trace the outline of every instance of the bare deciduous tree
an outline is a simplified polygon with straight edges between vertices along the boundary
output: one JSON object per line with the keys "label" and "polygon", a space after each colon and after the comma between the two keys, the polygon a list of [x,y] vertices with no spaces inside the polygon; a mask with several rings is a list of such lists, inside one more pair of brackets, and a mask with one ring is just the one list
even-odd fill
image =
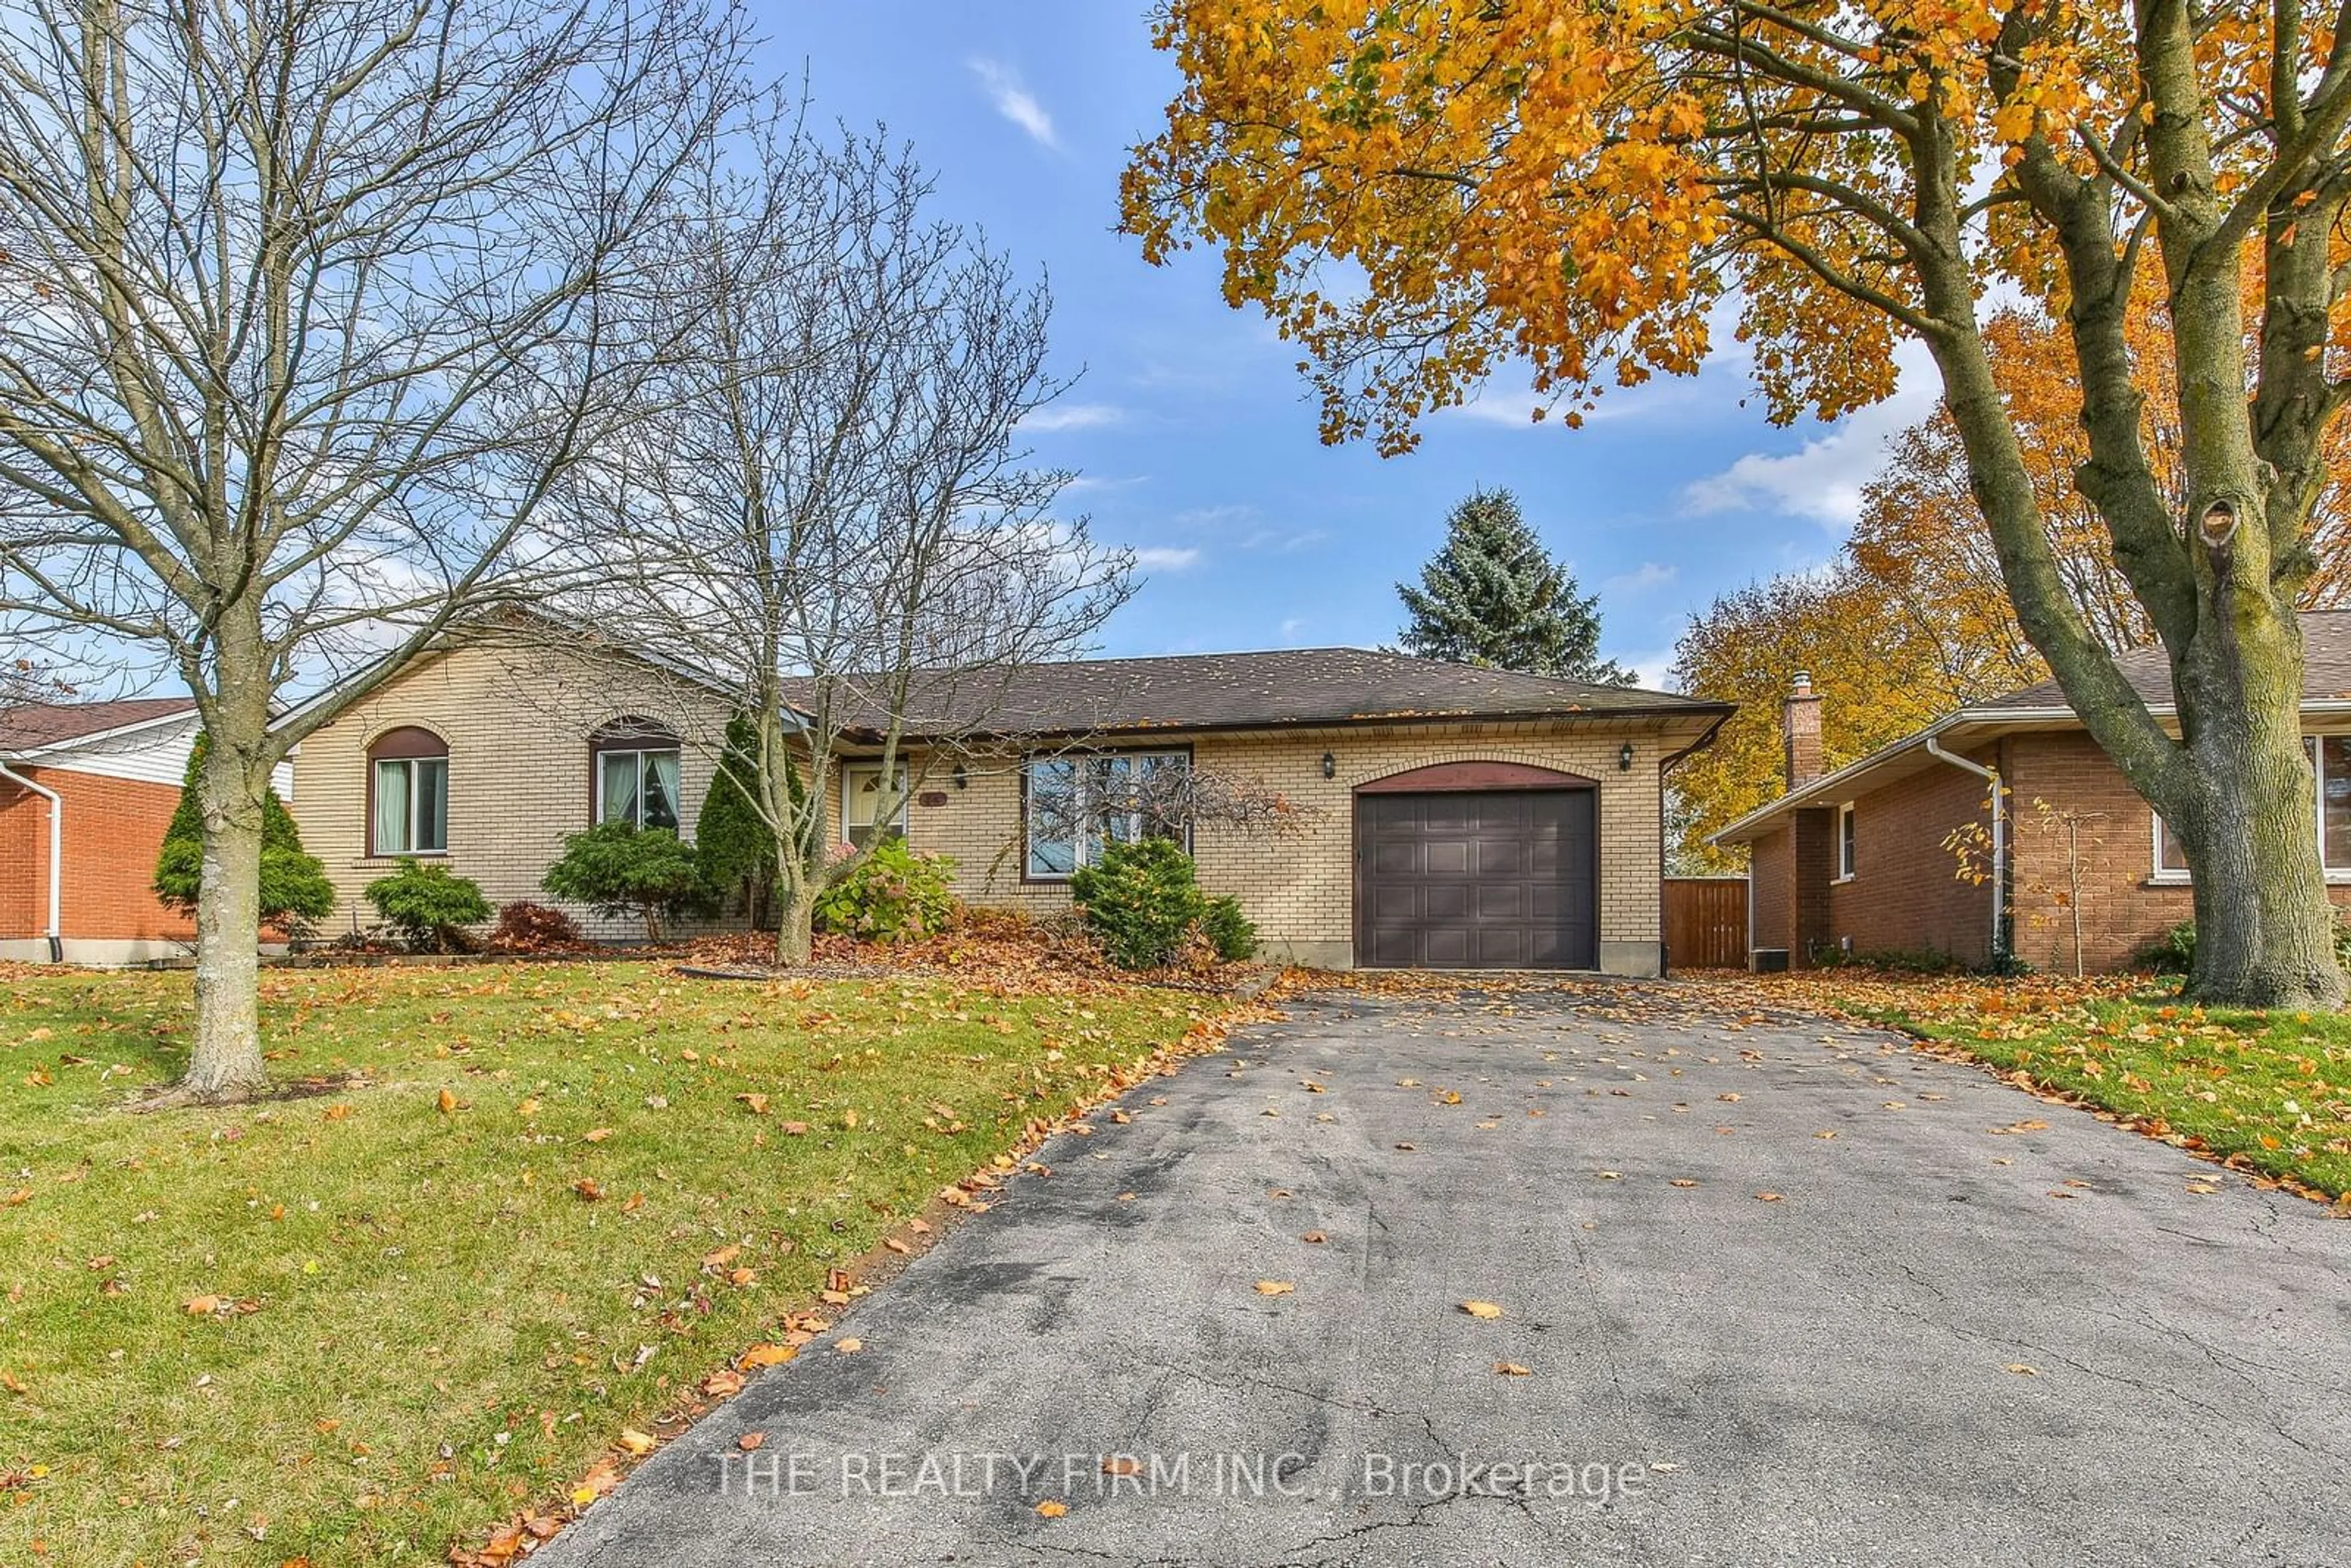
{"label": "bare deciduous tree", "polygon": [[778,962],[806,959],[816,899],[862,862],[828,832],[829,782],[846,750],[879,764],[875,821],[891,821],[925,776],[986,732],[1011,672],[1077,653],[1130,591],[1131,554],[1094,542],[1083,519],[1057,513],[1070,474],[1032,465],[1017,438],[1019,423],[1065,389],[1047,366],[1050,296],[974,235],[925,216],[930,182],[910,157],[870,138],[826,140],[797,128],[775,133],[751,159],[705,162],[669,215],[664,267],[682,348],[653,374],[649,416],[607,441],[564,486],[575,554],[593,585],[565,599],[569,615],[622,645],[672,658],[753,720],[758,736],[751,777],[737,779],[778,846]]}
{"label": "bare deciduous tree", "polygon": [[250,1092],[265,1081],[256,1010],[256,883],[264,796],[272,766],[471,605],[523,591],[535,518],[556,479],[626,416],[625,381],[659,359],[643,298],[662,281],[636,253],[674,176],[738,107],[745,40],[739,17],[695,0],[632,0],[552,8],[525,0],[262,0],[244,5],[156,5],[138,0],[0,0],[0,610],[28,632],[131,639],[189,686],[210,738],[193,1050],[182,1091],[202,1100]]}

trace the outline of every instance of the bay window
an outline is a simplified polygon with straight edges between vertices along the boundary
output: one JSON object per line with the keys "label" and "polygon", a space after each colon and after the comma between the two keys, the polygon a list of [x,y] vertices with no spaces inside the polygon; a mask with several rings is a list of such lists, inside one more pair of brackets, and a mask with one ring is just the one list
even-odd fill
{"label": "bay window", "polygon": [[1189,753],[1178,752],[1096,754],[1030,758],[1024,767],[1024,873],[1029,880],[1060,880],[1081,866],[1097,863],[1110,845],[1156,838],[1172,839],[1190,850],[1189,828],[1182,805],[1191,765]]}

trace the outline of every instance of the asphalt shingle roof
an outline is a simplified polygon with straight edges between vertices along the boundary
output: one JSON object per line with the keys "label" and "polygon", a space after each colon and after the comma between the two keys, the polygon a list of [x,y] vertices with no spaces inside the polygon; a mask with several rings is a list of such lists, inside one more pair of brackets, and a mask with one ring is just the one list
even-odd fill
{"label": "asphalt shingle roof", "polygon": [[1439,719],[1631,716],[1705,716],[1728,712],[1728,706],[1667,693],[1564,680],[1354,648],[1316,649],[1061,662],[961,676],[951,686],[920,681],[907,727],[914,734],[972,728],[998,734],[1082,734],[1119,730],[1254,728]]}
{"label": "asphalt shingle roof", "polygon": [[193,710],[193,700],[183,697],[131,699],[87,703],[28,704],[0,710],[0,755],[14,754],[81,738],[144,721]]}
{"label": "asphalt shingle roof", "polygon": [[[2304,700],[2351,699],[2351,610],[2302,612],[2298,618],[2304,640],[2305,661]],[[2117,655],[2116,665],[2141,698],[2153,707],[2168,708],[2174,702],[2168,656],[2159,643],[2150,643]],[[1988,701],[1965,705],[1970,714],[2023,713],[2071,707],[2069,702],[2053,678]]]}

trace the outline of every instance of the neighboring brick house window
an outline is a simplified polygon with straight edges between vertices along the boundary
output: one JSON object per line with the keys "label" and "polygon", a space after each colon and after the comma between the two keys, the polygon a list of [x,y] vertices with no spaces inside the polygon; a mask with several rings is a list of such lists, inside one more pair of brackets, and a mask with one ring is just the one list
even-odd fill
{"label": "neighboring brick house window", "polygon": [[[2316,822],[2325,869],[2331,875],[2351,880],[2351,736],[2304,737],[2305,750],[2314,773]],[[2190,878],[2180,841],[2158,813],[2153,816],[2153,880],[2183,883]]]}
{"label": "neighboring brick house window", "polygon": [[418,727],[402,727],[381,735],[369,747],[369,853],[377,856],[445,853],[447,849],[448,747],[437,734]]}
{"label": "neighboring brick house window", "polygon": [[1191,850],[1188,825],[1170,815],[1169,808],[1182,796],[1192,761],[1187,752],[1035,757],[1024,763],[1024,874],[1030,880],[1063,880],[1079,866],[1094,864],[1110,844],[1150,838],[1173,839]]}
{"label": "neighboring brick house window", "polygon": [[1855,873],[1855,808],[1854,802],[1844,802],[1838,809],[1837,825],[1838,831],[1837,868],[1836,881],[1850,880]]}
{"label": "neighboring brick house window", "polygon": [[652,721],[632,717],[617,720],[599,730],[590,742],[594,820],[601,823],[627,822],[643,829],[680,830],[680,743],[673,732]]}
{"label": "neighboring brick house window", "polygon": [[[883,789],[883,769],[879,764],[848,764],[842,768],[842,822],[845,840],[859,849],[866,848],[873,841]],[[905,839],[908,806],[905,768],[894,768],[893,788],[897,798],[893,821],[884,825],[881,832],[884,839]]]}

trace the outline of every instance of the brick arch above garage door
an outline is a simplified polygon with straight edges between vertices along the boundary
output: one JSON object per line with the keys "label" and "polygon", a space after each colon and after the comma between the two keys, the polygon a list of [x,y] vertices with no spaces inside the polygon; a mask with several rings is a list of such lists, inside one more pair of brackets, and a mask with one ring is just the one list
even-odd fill
{"label": "brick arch above garage door", "polygon": [[1499,790],[1542,790],[1596,788],[1597,780],[1582,775],[1520,762],[1493,759],[1454,760],[1409,769],[1356,784],[1355,793],[1421,793]]}

